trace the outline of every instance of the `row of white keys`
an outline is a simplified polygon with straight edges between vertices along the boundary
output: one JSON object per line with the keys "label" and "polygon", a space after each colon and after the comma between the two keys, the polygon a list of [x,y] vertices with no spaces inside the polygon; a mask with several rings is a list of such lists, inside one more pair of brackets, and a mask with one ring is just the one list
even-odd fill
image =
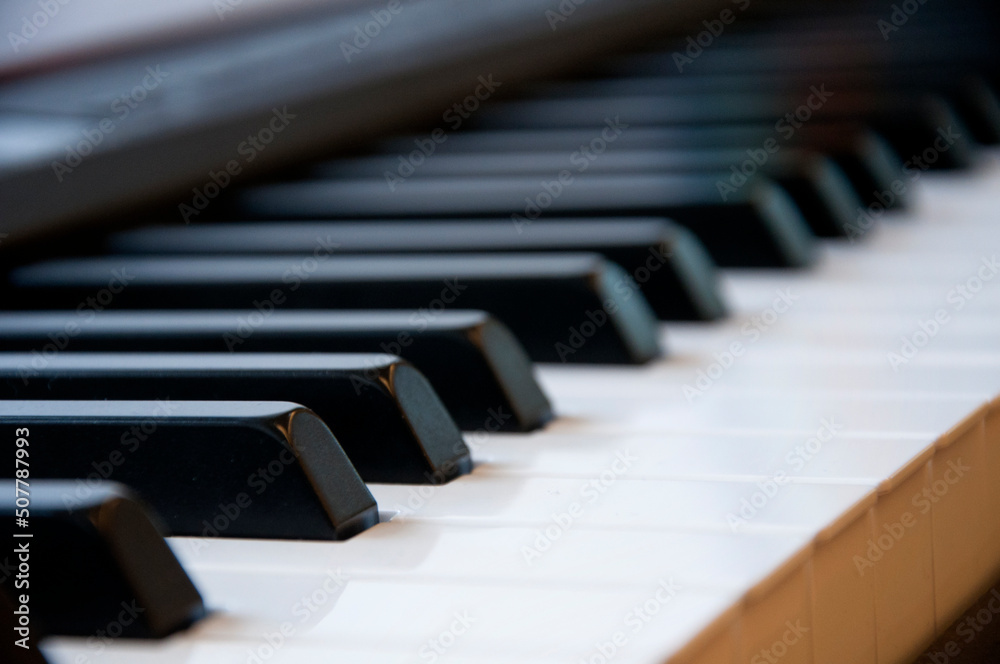
{"label": "row of white keys", "polygon": [[964,352],[993,353],[994,341],[1000,326],[996,316],[971,310],[949,315],[946,323],[940,326],[932,337],[920,327],[921,323],[933,331],[930,322],[936,309],[930,306],[926,314],[904,313],[868,313],[850,316],[834,313],[815,313],[795,319],[794,325],[783,324],[780,318],[768,326],[758,317],[756,324],[752,316],[742,316],[728,323],[707,327],[703,325],[687,323],[671,325],[664,338],[674,362],[691,364],[688,348],[699,348],[701,343],[710,342],[716,349],[726,349],[734,342],[742,345],[748,358],[770,350],[769,358],[779,360],[789,352],[802,351],[814,356],[817,346],[827,351],[817,359],[833,357],[833,350],[878,351],[886,362],[889,352],[900,353],[904,337],[914,344],[913,336],[922,345],[913,347],[922,352],[924,348],[949,352],[951,357]]}

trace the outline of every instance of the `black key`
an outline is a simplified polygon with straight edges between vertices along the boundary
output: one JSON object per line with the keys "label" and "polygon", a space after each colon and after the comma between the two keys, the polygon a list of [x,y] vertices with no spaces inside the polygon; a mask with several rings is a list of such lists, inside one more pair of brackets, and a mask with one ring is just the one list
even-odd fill
{"label": "black key", "polygon": [[[277,402],[160,401],[1,401],[0,423],[9,427],[22,426],[31,429],[31,476],[50,479],[75,479],[78,495],[87,495],[94,483],[110,479],[136,490],[162,518],[170,535],[295,539],[346,539],[379,522],[376,503],[334,436],[315,414],[296,404]],[[13,466],[2,474],[12,478]]]}
{"label": "black key", "polygon": [[504,325],[484,312],[468,311],[441,312],[429,320],[416,319],[408,312],[376,311],[277,311],[266,309],[247,311],[107,311],[87,320],[76,312],[34,312],[0,313],[0,349],[48,354],[59,350],[113,352],[332,352],[347,353],[382,352],[403,356],[425,375],[460,427],[470,430],[528,431],[544,424],[551,416],[551,405],[533,376],[531,363],[520,344]]}
{"label": "black key", "polygon": [[813,257],[813,236],[793,201],[776,184],[763,178],[753,178],[734,192],[720,186],[718,176],[654,174],[575,176],[567,171],[546,177],[516,177],[411,179],[389,196],[384,179],[342,180],[316,180],[266,185],[247,190],[237,195],[237,213],[255,218],[323,219],[481,217],[486,218],[509,217],[519,225],[539,217],[551,218],[590,216],[666,216],[692,230],[718,265],[728,267],[794,267],[808,265]]}
{"label": "black key", "polygon": [[[597,136],[592,129],[573,129],[466,131],[449,136],[447,142],[434,146],[435,159],[452,154],[563,152],[567,159],[578,153],[589,160],[589,155],[612,155],[615,151],[636,150],[697,150],[713,154],[738,155],[741,162],[749,156],[746,151],[759,152],[772,140],[783,150],[793,147],[826,154],[841,167],[865,205],[878,202],[872,193],[890,191],[892,182],[901,177],[902,161],[885,140],[873,130],[858,123],[833,123],[812,121],[793,134],[776,134],[773,128],[754,124],[677,127],[630,127],[625,129],[611,121]],[[428,161],[426,154],[429,150],[423,137],[405,137],[379,142],[377,149],[394,154],[397,161],[393,177],[403,177],[409,172],[418,173]],[[907,197],[897,195],[891,207],[904,207]]]}
{"label": "black key", "polygon": [[[993,39],[969,41],[956,38],[943,39],[940,34],[934,34],[933,38],[905,43],[883,39],[873,21],[866,40],[845,40],[843,35],[837,35],[833,44],[809,45],[812,36],[805,33],[796,41],[794,27],[776,32],[740,35],[730,34],[735,44],[716,44],[702,53],[683,73],[744,73],[752,77],[755,73],[838,70],[873,67],[889,72],[950,67],[958,74],[976,69],[984,63],[990,66],[997,50]],[[683,53],[686,44],[678,44],[668,50],[631,53],[606,59],[594,67],[604,75],[657,75],[678,71],[677,51]],[[908,26],[898,32],[912,31],[916,26]]]}
{"label": "black key", "polygon": [[725,314],[714,265],[698,241],[685,229],[662,220],[625,219],[538,221],[516,225],[506,221],[426,221],[416,224],[404,221],[336,222],[274,222],[209,224],[169,227],[153,227],[111,235],[108,246],[112,252],[163,254],[257,254],[280,253],[307,255],[321,245],[342,253],[561,252],[596,252],[618,264],[634,277],[660,320],[714,320]]}
{"label": "black key", "polygon": [[32,364],[37,356],[26,353],[0,353],[0,396],[5,399],[105,400],[292,401],[306,405],[326,422],[365,482],[439,483],[471,470],[469,453],[456,426],[425,378],[417,370],[393,355],[231,353],[62,353]]}
{"label": "black key", "polygon": [[[514,332],[533,360],[611,363],[644,363],[660,354],[655,316],[629,276],[621,268],[594,254],[466,255],[328,257],[117,257],[56,261],[19,268],[9,276],[16,289],[8,294],[21,308],[74,309],[106,292],[105,304],[95,301],[95,306],[137,309],[239,309],[267,307],[305,309],[412,309],[411,317],[419,324],[433,320],[438,312],[451,308],[480,309],[492,312]],[[333,429],[347,448],[341,432]]]}
{"label": "black key", "polygon": [[475,117],[475,128],[594,128],[596,137],[609,118],[637,126],[675,126],[759,123],[779,134],[797,131],[813,120],[834,121],[864,121],[882,133],[904,159],[920,158],[925,151],[934,149],[937,156],[928,166],[938,169],[964,168],[972,163],[971,135],[946,99],[935,95],[925,95],[919,98],[886,95],[874,98],[861,94],[830,89],[817,80],[813,85],[795,93],[780,94],[727,92],[675,95],[647,95],[627,97],[579,97],[528,99],[493,104]]}
{"label": "black key", "polygon": [[[547,176],[565,169],[572,173],[611,174],[668,172],[681,174],[709,172],[716,175],[719,186],[741,188],[748,177],[759,171],[780,184],[797,204],[815,234],[822,237],[841,237],[845,235],[844,226],[853,222],[856,208],[862,204],[843,172],[831,159],[820,154],[793,148],[776,148],[772,153],[766,150],[617,150],[600,153],[577,151],[570,155],[564,152],[486,153],[458,153],[437,155],[412,171],[415,177],[475,175],[479,176],[530,175]],[[381,155],[330,161],[313,168],[312,176],[338,178],[381,177],[402,182],[403,174],[395,171],[402,170],[398,156]],[[150,240],[149,251],[156,250]]]}
{"label": "black key", "polygon": [[[812,122],[801,127],[792,137],[785,132],[776,137],[770,127],[766,131],[765,136],[753,144],[752,151],[758,153],[762,145],[768,147],[768,139],[776,138],[778,145],[798,146],[827,155],[839,166],[852,184],[857,195],[866,207],[885,210],[905,208],[911,196],[911,176],[903,169],[903,161],[883,135],[860,123],[846,122]],[[900,191],[899,183],[906,185]]]}
{"label": "black key", "polygon": [[947,68],[890,71],[867,67],[816,70],[743,73],[732,73],[727,70],[706,74],[699,70],[697,76],[678,76],[676,71],[655,76],[585,79],[541,82],[520,90],[546,97],[603,96],[630,96],[647,94],[668,95],[719,92],[751,92],[786,93],[807,89],[818,80],[834,90],[848,91],[874,97],[887,94],[916,100],[927,91],[942,96],[952,105],[963,125],[970,129],[976,142],[987,144],[1000,143],[1000,108],[995,90],[985,77],[973,73],[963,74]]}
{"label": "black key", "polygon": [[[32,477],[28,486],[0,480],[4,532],[13,533],[13,554],[30,564],[28,589],[16,588],[17,574],[8,575],[4,581],[8,596],[20,604],[19,595],[28,593],[30,616],[41,624],[48,634],[97,638],[161,638],[188,626],[206,614],[202,599],[160,533],[154,517],[120,484],[100,483],[90,486],[82,497],[77,482],[39,480]],[[27,459],[34,468],[34,428],[29,435],[16,440],[29,440]],[[23,508],[27,514],[25,528],[14,518]],[[12,437],[20,429],[9,425],[8,432]]]}
{"label": "black key", "polygon": [[[854,222],[862,202],[843,170],[831,159],[818,153],[790,150],[777,153],[767,160],[762,170],[784,188],[795,202],[815,235],[819,237],[831,238],[846,237],[848,233],[848,226]],[[732,167],[725,180],[734,186],[745,172],[752,173],[757,161],[763,159],[759,151],[744,151],[742,160]]]}

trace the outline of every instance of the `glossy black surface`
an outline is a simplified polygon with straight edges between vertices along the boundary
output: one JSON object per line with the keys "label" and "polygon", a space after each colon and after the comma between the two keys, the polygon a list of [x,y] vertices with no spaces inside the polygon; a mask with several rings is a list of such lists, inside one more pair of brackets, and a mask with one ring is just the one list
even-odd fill
{"label": "glossy black surface", "polygon": [[752,177],[738,187],[727,187],[713,174],[625,173],[601,175],[575,174],[565,169],[548,177],[520,176],[413,178],[390,194],[384,179],[315,179],[271,184],[249,189],[235,196],[233,215],[272,219],[501,218],[522,225],[539,218],[622,216],[667,217],[692,230],[719,266],[760,267],[804,266],[812,261],[813,237],[793,200],[775,184],[762,177]]}
{"label": "glossy black surface", "polygon": [[[593,150],[586,145],[569,155],[562,151],[510,153],[461,153],[441,154],[414,169],[412,177],[519,175],[549,176],[560,172],[597,174],[650,173],[714,173],[719,183],[738,189],[747,178],[758,172],[765,174],[781,185],[797,204],[815,234],[826,237],[844,236],[843,224],[847,222],[860,202],[849,181],[838,166],[828,157],[794,148],[781,149],[776,143],[772,150],[715,150],[645,149],[619,150],[599,144]],[[347,178],[388,176],[400,168],[397,155],[377,155],[324,162],[311,171],[314,176]]]}
{"label": "glossy black surface", "polygon": [[[517,224],[506,221],[435,221],[299,222],[225,223],[151,227],[113,235],[108,239],[108,251],[120,253],[161,254],[311,254],[319,244],[338,253],[406,254],[410,253],[515,252],[595,252],[603,255],[633,275],[660,320],[712,320],[723,316],[725,311],[714,265],[690,232],[663,219],[536,220]],[[478,157],[457,158],[456,170],[483,164]],[[443,155],[432,164],[447,164],[448,157]],[[523,156],[513,155],[513,160],[520,163]],[[494,155],[494,159],[503,159],[504,155]]]}
{"label": "glossy black surface", "polygon": [[[376,504],[335,437],[313,413],[295,404],[274,402],[164,401],[0,401],[0,423],[7,427],[27,426],[31,431],[32,477],[73,480],[83,487],[108,478],[133,488],[158,513],[170,534],[195,537],[240,537],[297,539],[345,539],[379,522]],[[5,470],[3,476],[12,477],[11,470]]]}
{"label": "glossy black surface", "polygon": [[836,92],[845,92],[873,97],[887,93],[915,104],[928,92],[944,98],[956,112],[963,125],[969,128],[975,141],[994,145],[1000,138],[1000,116],[996,91],[986,75],[941,64],[932,67],[884,69],[868,66],[845,67],[838,66],[801,69],[796,66],[802,57],[808,57],[812,48],[823,49],[842,48],[853,41],[862,42],[858,34],[833,31],[814,35],[821,43],[784,44],[787,56],[784,60],[767,62],[767,69],[754,70],[764,65],[755,62],[761,43],[740,43],[738,35],[721,46],[734,57],[714,67],[711,61],[700,63],[698,76],[678,76],[676,71],[645,75],[623,68],[612,78],[586,78],[540,82],[529,86],[528,93],[554,97],[585,95],[595,96],[657,94],[669,95],[714,92],[765,92],[773,94],[806,93],[818,82]]}
{"label": "glossy black surface", "polygon": [[139,257],[129,256],[58,261],[17,269],[10,275],[11,301],[24,308],[73,309],[106,289],[117,288],[106,308],[153,309],[238,309],[265,307],[289,309],[409,309],[417,322],[434,320],[438,312],[456,308],[488,310],[512,330],[533,360],[561,362],[643,363],[660,354],[656,319],[634,281],[621,268],[594,254],[423,255],[419,256],[319,256],[304,257]]}
{"label": "glossy black surface", "polygon": [[[36,621],[49,634],[99,638],[160,638],[184,628],[204,615],[203,600],[161,535],[156,520],[124,486],[111,482],[48,481],[32,478],[26,528],[15,524],[15,481],[0,481],[2,512],[0,519],[6,533],[31,534],[31,538],[13,537],[12,551],[19,562],[24,555],[29,565],[29,587],[18,589],[15,573],[3,580],[9,598],[27,592],[32,621]],[[32,451],[35,430],[29,426],[28,447]]]}
{"label": "glossy black surface", "polygon": [[885,92],[876,97],[862,93],[831,89],[818,80],[804,90],[792,92],[754,92],[726,91],[660,95],[552,97],[518,100],[494,105],[476,118],[477,128],[553,128],[592,127],[598,132],[611,118],[633,126],[695,126],[755,123],[771,128],[780,122],[786,132],[796,130],[812,120],[831,121],[846,120],[867,122],[886,137],[901,156],[919,155],[934,143],[943,130],[948,143],[933,168],[960,168],[971,164],[971,135],[952,106],[944,96],[928,94],[915,97]]}
{"label": "glossy black surface", "polygon": [[0,353],[0,393],[4,399],[114,400],[291,401],[305,405],[323,418],[364,481],[427,483],[443,482],[470,470],[469,454],[457,427],[427,381],[416,369],[394,356],[371,354],[221,353],[61,353],[39,364],[32,353]]}
{"label": "glossy black surface", "polygon": [[540,427],[552,416],[551,405],[533,376],[531,362],[517,340],[501,323],[484,312],[470,311],[441,312],[426,321],[405,311],[286,311],[263,308],[238,311],[105,311],[87,321],[77,312],[34,312],[0,313],[0,345],[4,350],[47,353],[55,350],[114,352],[290,352],[391,353],[409,360],[425,375],[461,429],[477,430],[489,425],[504,431],[525,431]]}
{"label": "glossy black surface", "polygon": [[[860,122],[830,122],[814,119],[789,135],[787,131],[778,133],[773,125],[749,124],[655,127],[632,127],[616,135],[610,127],[597,134],[591,129],[511,129],[468,131],[456,134],[436,148],[436,156],[465,155],[467,159],[491,153],[501,155],[561,152],[567,159],[586,150],[603,149],[610,158],[617,151],[687,152],[691,171],[705,170],[700,164],[726,162],[739,166],[754,154],[774,148],[804,150],[829,157],[842,169],[859,197],[867,204],[877,200],[873,194],[888,189],[894,179],[899,178],[902,161],[883,137]],[[384,139],[375,146],[379,152],[407,154],[413,150],[414,137]],[[910,196],[897,196],[894,206],[903,207]]]}

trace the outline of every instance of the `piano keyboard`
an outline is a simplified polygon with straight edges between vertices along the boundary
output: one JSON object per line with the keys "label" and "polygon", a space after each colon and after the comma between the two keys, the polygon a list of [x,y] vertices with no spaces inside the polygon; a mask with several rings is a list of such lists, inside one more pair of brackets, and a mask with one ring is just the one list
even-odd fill
{"label": "piano keyboard", "polygon": [[[1000,296],[988,283],[958,311],[948,295],[986,273],[993,253],[941,247],[942,228],[953,238],[984,238],[992,234],[991,203],[1000,186],[1000,164],[991,159],[961,181],[929,177],[914,211],[884,223],[862,247],[825,246],[818,266],[802,274],[726,274],[726,295],[733,314],[721,323],[676,324],[664,333],[672,355],[648,366],[604,368],[542,366],[538,374],[561,418],[536,434],[467,433],[476,470],[443,486],[368,485],[388,521],[347,541],[336,543],[173,538],[169,542],[213,611],[208,619],[162,642],[119,642],[100,652],[83,640],[51,638],[44,649],[52,662],[113,662],[528,661],[727,662],[776,660],[801,662],[907,662],[1000,572],[997,418],[989,401],[1000,392],[995,344]],[[901,336],[920,342],[922,327],[942,308],[950,315],[937,334],[895,370],[888,354],[905,356]],[[777,314],[783,294],[791,300],[786,311]],[[733,343],[744,349],[729,359]]]}
{"label": "piano keyboard", "polygon": [[[722,200],[690,193],[636,204],[626,194],[730,178],[710,143],[680,144],[710,164],[685,169],[661,144],[646,149],[647,162],[611,161],[586,179],[564,184],[568,196],[518,227],[521,193],[539,194],[543,175],[505,164],[504,133],[519,145],[512,154],[530,164],[532,134],[545,135],[545,164],[594,124],[559,119],[575,90],[612,71],[625,89],[655,66],[663,85],[755,71],[745,54],[770,37],[803,48],[803,74],[787,63],[789,81],[844,64],[847,74],[872,62],[824,45],[862,40],[893,9],[860,2],[859,14],[824,8],[813,18],[788,1],[770,3],[779,17],[740,15],[747,3],[733,2],[734,25],[689,59],[687,74],[669,76],[684,38],[651,51],[607,58],[574,83],[534,83],[530,96],[484,108],[438,155],[470,170],[464,175],[432,168],[397,185],[420,193],[394,199],[377,171],[410,137],[388,139],[368,158],[327,162],[304,175],[233,192],[215,216],[255,219],[282,243],[280,223],[312,233],[300,219],[316,217],[333,228],[356,228],[326,265],[358,264],[357,273],[396,261],[393,275],[344,277],[321,265],[304,307],[340,293],[326,311],[358,308],[367,287],[375,304],[427,297],[440,270],[461,265],[469,284],[492,281],[495,291],[469,296],[470,308],[496,301],[531,356],[543,396],[520,375],[521,350],[497,341],[518,367],[481,369],[499,388],[530,391],[530,423],[503,427],[495,411],[463,410],[460,425],[473,469],[458,464],[446,483],[368,469],[360,475],[404,482],[366,482],[382,521],[344,540],[171,536],[166,541],[203,598],[209,614],[162,640],[47,635],[40,649],[51,664],[410,663],[645,664],[910,663],[1000,576],[1000,268],[994,210],[1000,187],[1000,152],[976,145],[969,168],[900,171],[893,162],[896,206],[877,190],[876,204],[900,208],[883,215],[857,181],[886,172],[881,159],[915,140],[889,124],[843,116],[804,121],[794,149],[820,155],[837,182],[797,173],[788,179],[840,198],[823,212],[845,224],[839,237],[814,241],[805,196],[779,177],[745,176],[771,198],[725,209]],[[137,307],[154,322],[187,301],[188,316],[212,324],[211,309],[278,275],[296,251],[249,245],[239,252],[183,250],[183,228],[112,236],[105,245],[134,255],[63,259],[13,269],[8,296],[26,310],[65,305],[121,261],[140,273],[139,282],[80,340],[94,351],[116,339],[112,322]],[[35,372],[53,382],[18,392],[24,354],[0,353],[6,399],[43,397],[46,389],[66,398],[210,399],[216,377],[196,385],[198,368],[262,365],[238,391],[242,398],[280,399],[275,339],[306,321],[276,314],[260,355],[196,355],[206,348],[155,347],[183,328],[190,344],[198,326],[166,326],[146,341],[138,313],[128,324],[129,355],[66,353]],[[703,305],[672,307],[616,291],[602,275],[622,271],[600,257],[595,241],[560,244],[561,259],[519,240],[468,259],[474,233],[435,252],[394,240],[380,257],[377,238],[357,230],[377,219],[403,237],[408,225],[440,232],[497,219],[519,236],[560,219],[579,232],[595,215],[644,228],[668,209],[683,217],[671,232],[671,296]],[[992,59],[971,10],[927,4],[887,40],[886,61],[868,74],[910,76],[919,66],[964,72]],[[649,111],[635,134],[699,123],[724,133],[749,118],[723,156],[766,145],[771,125],[736,103],[716,117],[679,119],[655,104],[663,99],[653,92],[620,108]],[[363,402],[329,386],[330,396],[299,382],[292,396],[321,413],[359,471],[380,441],[364,439]],[[59,391],[59,370],[77,363],[107,373],[134,360],[163,373],[171,351],[183,351],[186,383],[100,385],[91,396]],[[25,351],[17,336],[49,322],[37,312],[0,314],[0,341],[5,351]],[[316,359],[299,350],[287,361],[311,376],[345,361],[359,374],[361,357]],[[451,424],[429,425],[391,385],[396,366],[380,378],[405,415],[438,435]],[[863,136],[879,147],[822,149],[825,134]],[[942,91],[960,131],[983,116]],[[587,318],[586,309],[635,297],[618,317]],[[452,384],[441,401],[421,395],[421,406],[452,410],[464,395]],[[212,518],[238,519],[238,482]],[[226,223],[198,219],[207,241],[225,243]],[[595,192],[613,193],[631,180],[644,182],[606,205],[593,202]],[[343,475],[363,508],[371,509],[357,476]],[[642,351],[604,355],[604,345],[630,341]],[[968,59],[946,49],[965,38],[970,44]],[[641,264],[628,270],[638,284],[650,279]],[[928,128],[916,112],[898,124]],[[465,183],[473,194],[440,201]],[[707,255],[736,268],[714,272]],[[871,117],[878,93],[859,104]],[[656,314],[655,340],[641,336]],[[936,22],[943,23],[941,44],[931,38]],[[277,423],[272,438],[295,433]],[[5,424],[24,411],[4,409]],[[341,436],[338,415],[351,421]]]}

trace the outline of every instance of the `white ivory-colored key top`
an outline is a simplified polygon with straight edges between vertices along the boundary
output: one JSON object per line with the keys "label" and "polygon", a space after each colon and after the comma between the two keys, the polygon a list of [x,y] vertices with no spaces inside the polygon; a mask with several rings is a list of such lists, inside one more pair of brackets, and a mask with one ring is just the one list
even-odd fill
{"label": "white ivory-colored key top", "polygon": [[[557,388],[553,384],[554,405],[563,416],[548,428],[555,433],[614,433],[618,435],[645,432],[707,432],[721,433],[744,432],[781,432],[811,434],[827,420],[840,423],[844,435],[905,436],[912,434],[936,435],[948,430],[985,402],[977,395],[867,394],[854,396],[841,393],[823,395],[767,392],[763,390],[747,390],[739,395],[729,392],[716,394],[710,389],[704,391],[704,398],[692,398],[691,403],[677,399],[632,399],[610,400],[565,389],[562,381]],[[543,372],[542,381],[549,388],[548,377]]]}
{"label": "white ivory-colored key top", "polygon": [[[996,239],[991,215],[995,214],[994,209],[964,212],[968,216],[967,221],[972,221],[975,216],[986,222],[981,224],[971,223],[961,224],[960,233],[953,225],[940,223],[940,219],[912,227],[907,223],[892,224],[881,232],[873,237],[871,249],[881,255],[896,253],[912,255],[936,247],[939,251],[952,252],[974,252],[970,248],[981,247],[985,248]],[[922,212],[927,216],[940,215],[946,206],[940,204],[915,210],[918,214]],[[961,205],[953,201],[948,204],[947,216],[956,216],[955,206]]]}
{"label": "white ivory-colored key top", "polygon": [[722,287],[735,315],[754,315],[774,307],[774,303],[780,299],[780,293],[791,289],[796,314],[839,312],[846,316],[891,311],[927,316],[939,308],[963,306],[961,310],[978,313],[994,313],[1000,306],[1000,288],[994,287],[1000,277],[995,275],[989,283],[977,282],[976,270],[962,277],[938,283],[877,282],[871,283],[827,282],[818,275],[816,279],[791,281],[785,276],[754,275],[753,279],[738,279],[729,274],[723,274]]}
{"label": "white ivory-colored key top", "polygon": [[[692,400],[709,401],[710,397],[731,389],[739,392],[840,393],[847,395],[880,392],[902,395],[913,393],[938,394],[970,394],[986,400],[1000,392],[1000,355],[962,351],[946,353],[928,350],[913,357],[901,351],[898,340],[896,345],[879,350],[833,350],[821,356],[801,346],[783,349],[777,346],[742,348],[735,357],[728,349],[730,344],[719,345],[719,352],[685,353],[683,362],[655,366],[644,372],[608,369],[601,373],[604,380],[620,386],[620,391],[609,396],[607,401],[613,404],[617,398],[638,401]],[[571,382],[574,375],[572,369],[546,369],[546,374],[560,371]]]}
{"label": "white ivory-colored key top", "polygon": [[449,491],[428,492],[425,498],[409,490],[413,487],[372,484],[370,488],[381,508],[398,510],[400,519],[426,520],[461,525],[526,525],[546,527],[561,520],[576,524],[609,529],[635,528],[648,530],[679,529],[714,532],[754,531],[814,534],[871,492],[869,487],[854,485],[793,484],[779,485],[773,478],[760,482],[662,481],[633,480],[628,478],[629,466],[622,464],[597,477],[589,479],[518,478],[506,476],[475,475],[449,486]]}
{"label": "white ivory-colored key top", "polygon": [[[850,317],[815,313],[796,316],[791,310],[785,315],[768,314],[766,321],[760,314],[733,316],[722,323],[711,326],[685,324],[672,324],[664,328],[663,344],[669,347],[672,358],[685,358],[690,354],[721,352],[733,343],[741,343],[747,357],[765,353],[779,357],[786,351],[805,350],[812,356],[822,358],[832,351],[849,350],[882,351],[884,360],[889,351],[901,352],[904,337],[923,355],[925,349],[946,352],[995,352],[995,340],[1000,334],[1000,318],[982,313],[956,312],[950,304],[944,307],[930,307],[922,313],[867,313]],[[937,315],[942,308],[945,315]]]}
{"label": "white ivory-colored key top", "polygon": [[[616,662],[658,662],[695,636],[738,598],[731,593],[697,591],[683,588],[669,578],[651,579],[645,589],[609,590],[551,588],[534,584],[501,587],[471,583],[456,584],[367,580],[346,582],[334,601],[308,608],[306,601],[324,582],[324,578],[280,574],[268,592],[271,607],[262,615],[259,596],[253,589],[236,587],[242,578],[219,573],[205,593],[210,603],[216,594],[228,598],[232,620],[207,621],[201,631],[202,638],[240,639],[252,650],[267,641],[262,637],[287,623],[296,643],[347,649],[380,644],[380,649],[416,654],[433,639],[450,641],[449,656],[476,656],[482,654],[554,658],[565,662],[587,657],[619,633]],[[451,630],[453,638],[442,637]]]}
{"label": "white ivory-colored key top", "polygon": [[936,287],[948,282],[977,275],[986,280],[990,280],[1000,272],[1000,262],[990,244],[980,245],[980,251],[975,251],[975,244],[967,244],[962,250],[951,250],[926,246],[903,251],[880,253],[875,261],[871,252],[859,252],[857,247],[830,244],[824,247],[820,269],[808,277],[814,279],[821,277],[825,283],[843,283],[856,282],[861,285],[888,281]]}
{"label": "white ivory-colored key top", "polygon": [[478,654],[473,657],[457,657],[448,655],[448,648],[439,643],[426,643],[418,653],[405,650],[390,651],[368,648],[340,647],[335,644],[286,642],[278,648],[272,648],[265,642],[248,643],[243,641],[213,641],[196,644],[182,656],[179,651],[174,651],[175,659],[146,660],[137,650],[127,650],[135,659],[115,657],[106,661],[102,659],[100,664],[158,664],[163,661],[172,664],[259,664],[305,664],[329,664],[333,662],[345,664],[412,664],[423,661],[446,662],[450,664],[557,664],[558,660],[538,657],[506,657],[498,655]]}
{"label": "white ivory-colored key top", "polygon": [[[993,357],[965,353],[943,358],[938,354],[936,363],[930,355],[919,355],[909,360],[897,347],[861,354],[849,351],[830,353],[821,359],[800,349],[765,353],[749,353],[742,357],[715,382],[721,387],[749,390],[765,385],[768,391],[813,392],[872,393],[978,394],[985,401],[1000,392],[1000,363]],[[699,373],[715,364],[715,359],[709,355],[704,360],[703,368],[691,371],[686,385],[696,387],[707,382]]]}
{"label": "white ivory-colored key top", "polygon": [[689,434],[634,435],[612,440],[600,435],[561,435],[544,433],[532,436],[496,435],[478,445],[472,444],[477,474],[594,478],[606,471],[619,455],[628,454],[640,460],[628,476],[633,479],[680,479],[753,481],[780,476],[790,482],[863,484],[874,486],[922,451],[934,444],[934,435],[909,438],[876,438],[846,437],[835,427],[820,425],[810,434],[747,434],[741,435]]}
{"label": "white ivory-colored key top", "polygon": [[220,540],[196,551],[190,538],[173,538],[170,544],[187,568],[210,581],[215,572],[237,572],[249,575],[261,571],[320,575],[333,571],[338,579],[391,578],[503,584],[524,582],[576,588],[585,585],[599,589],[643,588],[649,579],[667,575],[686,588],[742,591],[761,581],[785,559],[811,546],[808,536],[752,533],[705,533],[632,530],[601,530],[567,521],[524,527],[468,527],[395,519],[374,529],[372,533],[334,546],[312,542],[264,542],[248,551],[245,544]]}
{"label": "white ivory-colored key top", "polygon": [[91,664],[208,664],[207,654],[211,650],[217,657],[213,660],[214,664],[246,664],[247,657],[245,649],[233,647],[235,643],[228,643],[228,653],[223,655],[206,643],[197,643],[192,639],[178,639],[148,642],[133,640],[121,640],[114,642],[112,648],[96,640],[89,642],[85,639],[48,639],[43,647],[47,661],[51,664],[77,664],[84,662]]}

